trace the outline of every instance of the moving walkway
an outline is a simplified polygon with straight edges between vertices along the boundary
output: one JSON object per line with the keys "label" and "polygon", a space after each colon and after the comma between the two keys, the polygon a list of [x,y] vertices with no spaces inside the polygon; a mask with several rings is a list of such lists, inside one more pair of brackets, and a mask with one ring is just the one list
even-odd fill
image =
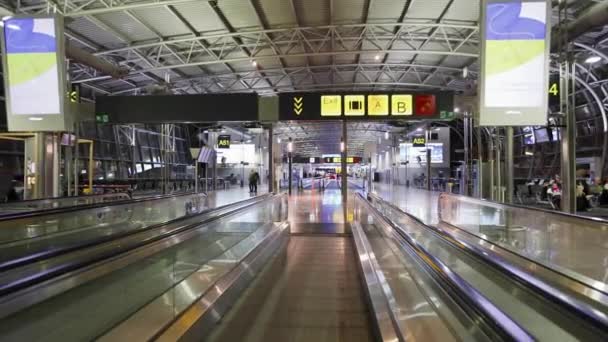
{"label": "moving walkway", "polygon": [[210,217],[198,216],[198,221],[179,227],[165,228],[64,254],[44,269],[57,269],[74,262],[78,265],[5,294],[0,299],[0,336],[6,341],[41,340],[84,340],[125,341],[129,340],[296,341],[440,340],[521,341],[546,340],[603,340],[607,334],[602,293],[566,290],[562,277],[519,273],[515,258],[501,260],[485,255],[491,247],[462,240],[426,225],[378,198],[351,194],[347,208],[328,197],[340,198],[338,190],[321,193],[303,193],[288,200],[285,195],[270,195],[240,203]]}

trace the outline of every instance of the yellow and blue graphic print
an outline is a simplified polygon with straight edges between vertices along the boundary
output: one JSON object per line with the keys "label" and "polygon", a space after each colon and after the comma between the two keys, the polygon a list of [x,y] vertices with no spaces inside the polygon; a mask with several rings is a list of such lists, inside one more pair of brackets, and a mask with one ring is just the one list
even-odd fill
{"label": "yellow and blue graphic print", "polygon": [[8,72],[8,83],[11,100],[11,114],[60,114],[60,92],[58,88],[58,76],[57,43],[55,29],[55,20],[51,18],[14,18],[4,21],[4,29],[6,49],[6,60]]}
{"label": "yellow and blue graphic print", "polygon": [[487,4],[485,30],[485,71],[486,75],[485,102],[486,107],[536,107],[541,106],[546,97],[543,78],[534,76],[544,74],[546,61],[547,11],[546,2],[532,1],[522,1],[518,2],[500,2]]}

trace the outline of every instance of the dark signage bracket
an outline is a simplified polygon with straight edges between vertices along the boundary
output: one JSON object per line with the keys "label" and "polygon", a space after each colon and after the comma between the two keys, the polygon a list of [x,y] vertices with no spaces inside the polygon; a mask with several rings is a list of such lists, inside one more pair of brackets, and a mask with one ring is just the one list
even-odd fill
{"label": "dark signage bracket", "polygon": [[163,123],[167,122],[178,123],[201,122],[236,121],[258,121],[258,94],[250,94],[208,94],[186,95],[158,95],[136,96],[108,96],[98,97],[96,101],[96,113],[103,113],[108,115],[110,123],[128,124],[133,123]]}

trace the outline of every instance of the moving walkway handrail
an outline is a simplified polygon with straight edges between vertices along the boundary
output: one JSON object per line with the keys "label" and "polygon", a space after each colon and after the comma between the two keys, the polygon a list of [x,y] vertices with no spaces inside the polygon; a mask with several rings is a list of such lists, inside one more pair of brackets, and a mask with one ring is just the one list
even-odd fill
{"label": "moving walkway handrail", "polygon": [[130,232],[114,238],[98,241],[73,249],[68,252],[99,246],[109,243],[114,243],[114,247],[106,251],[91,255],[85,260],[81,258],[70,262],[66,262],[50,267],[46,267],[40,271],[12,282],[4,284],[0,284],[0,297],[8,295],[43,282],[47,280],[61,276],[75,270],[84,268],[93,264],[150,244],[180,233],[200,226],[251,207],[275,196],[268,194],[262,195],[218,207],[205,210],[199,213],[171,221],[172,223],[176,221],[185,220],[194,216],[201,216],[215,212],[220,212],[231,207],[237,207],[236,209],[210,217],[206,219],[175,228],[147,238],[126,243],[117,243],[118,240],[134,235],[146,233],[152,230],[161,228],[171,223],[160,224],[148,227],[146,229],[135,232]]}
{"label": "moving walkway handrail", "polygon": [[[560,216],[569,218],[570,219],[576,219],[593,222],[593,223],[598,224],[608,225],[608,220],[600,218],[573,214],[560,211],[522,205],[502,203],[485,199],[481,199],[455,194],[442,192],[439,197],[440,202],[443,197],[450,197],[467,202],[491,207],[502,210],[510,208],[513,208],[521,210],[525,210],[541,212],[545,214]],[[441,217],[441,211],[439,210],[440,219]]]}
{"label": "moving walkway handrail", "polygon": [[475,317],[477,322],[482,321],[493,328],[493,331],[506,340],[525,341],[535,341],[534,337],[531,335],[516,322],[498,308],[483,295],[436,257],[429,252],[389,218],[388,218],[366,200],[363,194],[359,193],[359,197],[363,202],[367,203],[372,212],[380,217],[404,240],[403,247],[412,252],[431,275],[437,279],[437,283],[447,292],[453,295],[452,297],[466,312]]}
{"label": "moving walkway handrail", "polygon": [[[510,278],[514,278],[521,283],[547,298],[557,305],[571,312],[573,312],[579,317],[585,320],[591,320],[593,325],[604,331],[608,332],[608,315],[594,307],[588,304],[573,298],[545,281],[533,276],[497,257],[493,253],[489,253],[482,249],[472,245],[450,233],[440,228],[425,224],[424,222],[415,216],[405,212],[393,204],[385,201],[375,194],[367,193],[368,197],[385,205],[397,212],[406,216],[446,241],[451,245],[493,267],[499,271],[506,274]],[[605,293],[596,292],[593,298],[603,305],[608,305]],[[547,269],[560,275],[552,269],[528,259],[523,258],[534,264]],[[592,296],[592,295],[583,290],[583,295]],[[396,224],[392,225],[403,231]],[[391,219],[387,218],[391,223]],[[381,213],[379,214],[386,217]]]}
{"label": "moving walkway handrail", "polygon": [[[138,203],[174,197],[186,196],[196,194],[193,192],[182,193],[161,195],[143,197],[141,198],[108,202],[104,202],[64,207],[52,208],[15,213],[0,214],[0,222],[18,219],[42,216],[54,214],[58,214],[83,210],[93,209],[105,207],[123,205],[125,204]],[[199,193],[199,195],[204,196],[204,193]]]}
{"label": "moving walkway handrail", "polygon": [[157,223],[141,229],[126,231],[98,238],[96,240],[83,242],[72,246],[50,249],[14,259],[8,261],[0,262],[0,273],[4,272],[8,270],[60,255],[96,245],[110,241],[115,240],[150,230],[155,229],[189,219],[193,217],[207,214],[215,210],[221,210],[231,206],[240,204],[257,199],[260,199],[269,196],[269,194],[263,194],[265,195],[256,196],[242,201],[231,203],[218,207],[206,209],[200,212],[188,214],[184,216],[178,217],[162,222]]}

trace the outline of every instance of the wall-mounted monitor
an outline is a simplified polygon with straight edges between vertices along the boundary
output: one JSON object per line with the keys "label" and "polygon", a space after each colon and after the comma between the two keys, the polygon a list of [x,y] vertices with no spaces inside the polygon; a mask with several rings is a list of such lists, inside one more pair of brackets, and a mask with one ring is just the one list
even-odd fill
{"label": "wall-mounted monitor", "polygon": [[[400,155],[402,161],[407,161],[410,163],[426,163],[426,153],[427,147],[414,147],[412,143],[401,144]],[[443,164],[443,143],[427,143],[427,146],[431,148],[431,164]]]}

